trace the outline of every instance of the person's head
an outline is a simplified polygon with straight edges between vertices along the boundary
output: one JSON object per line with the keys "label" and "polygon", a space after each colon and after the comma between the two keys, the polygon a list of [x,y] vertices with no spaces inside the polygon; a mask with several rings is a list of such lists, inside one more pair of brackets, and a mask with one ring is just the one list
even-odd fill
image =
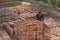
{"label": "person's head", "polygon": [[41,17],[42,13],[40,12],[39,11],[38,16]]}
{"label": "person's head", "polygon": [[40,11],[39,13],[41,13]]}

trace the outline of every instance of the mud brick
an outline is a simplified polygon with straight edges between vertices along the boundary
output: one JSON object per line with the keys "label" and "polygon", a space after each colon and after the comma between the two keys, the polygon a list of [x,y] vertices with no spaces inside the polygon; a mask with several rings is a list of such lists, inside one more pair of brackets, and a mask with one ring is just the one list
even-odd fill
{"label": "mud brick", "polygon": [[25,33],[21,35],[24,36],[29,37],[30,36],[30,32],[23,32]]}
{"label": "mud brick", "polygon": [[32,38],[32,37],[28,40],[36,40],[36,38]]}
{"label": "mud brick", "polygon": [[[44,28],[39,26],[39,27],[37,27],[37,31],[39,31],[43,29]],[[41,25],[42,26],[42,25]]]}
{"label": "mud brick", "polygon": [[29,35],[31,36],[35,36],[36,35],[36,31],[30,31]]}
{"label": "mud brick", "polygon": [[20,31],[25,32],[23,31],[27,31],[27,30],[26,26],[21,26],[20,29]]}
{"label": "mud brick", "polygon": [[29,40],[30,37],[26,36],[24,37],[22,37],[21,40]]}
{"label": "mud brick", "polygon": [[32,37],[34,39],[36,34],[34,33],[36,32],[33,31],[29,32],[24,32],[26,33],[21,35],[27,39],[28,38],[30,40]]}
{"label": "mud brick", "polygon": [[37,40],[42,40],[43,38],[43,31],[37,31]]}
{"label": "mud brick", "polygon": [[43,40],[43,38],[41,37],[39,38],[36,39],[38,40]]}
{"label": "mud brick", "polygon": [[33,37],[32,35],[29,39],[30,40],[36,40],[36,36]]}
{"label": "mud brick", "polygon": [[37,34],[43,34],[43,30],[39,30],[38,32],[37,30]]}
{"label": "mud brick", "polygon": [[41,35],[39,36],[37,36],[37,40],[42,40],[43,38],[43,36]]}
{"label": "mud brick", "polygon": [[39,25],[37,25],[37,31],[39,31],[43,29],[42,25],[43,26],[42,24]]}
{"label": "mud brick", "polygon": [[35,25],[31,25],[33,26],[30,26],[30,30],[28,31],[35,31],[36,29]]}

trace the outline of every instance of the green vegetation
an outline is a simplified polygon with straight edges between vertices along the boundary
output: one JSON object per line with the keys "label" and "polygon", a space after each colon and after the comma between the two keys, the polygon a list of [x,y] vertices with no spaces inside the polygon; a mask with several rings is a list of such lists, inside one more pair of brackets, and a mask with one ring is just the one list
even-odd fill
{"label": "green vegetation", "polygon": [[59,1],[57,6],[60,7],[60,3]]}
{"label": "green vegetation", "polygon": [[48,0],[42,0],[43,2],[48,3]]}
{"label": "green vegetation", "polygon": [[[60,7],[60,0],[35,0],[35,2],[32,2],[37,4],[39,4],[41,1],[45,3],[53,4],[51,4],[58,7]],[[29,2],[34,0],[19,0],[21,2],[21,1],[26,1]],[[16,4],[14,3],[14,1],[18,1],[18,0],[12,0],[13,2],[11,3],[13,5],[14,4],[15,6]],[[1,3],[0,3],[0,6],[1,6]],[[5,3],[4,4],[5,5]],[[36,2],[37,1],[37,2]],[[17,3],[17,2],[16,3]],[[3,3],[2,4],[3,4]],[[12,3],[13,3],[13,4]],[[10,5],[10,4],[9,5]]]}

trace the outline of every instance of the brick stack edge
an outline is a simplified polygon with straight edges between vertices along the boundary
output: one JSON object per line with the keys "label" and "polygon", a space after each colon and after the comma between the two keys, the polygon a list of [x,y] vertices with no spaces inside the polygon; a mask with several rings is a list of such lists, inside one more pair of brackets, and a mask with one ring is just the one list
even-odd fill
{"label": "brick stack edge", "polygon": [[44,23],[44,40],[51,40],[51,36],[50,31],[51,33],[51,28],[50,28],[46,25]]}

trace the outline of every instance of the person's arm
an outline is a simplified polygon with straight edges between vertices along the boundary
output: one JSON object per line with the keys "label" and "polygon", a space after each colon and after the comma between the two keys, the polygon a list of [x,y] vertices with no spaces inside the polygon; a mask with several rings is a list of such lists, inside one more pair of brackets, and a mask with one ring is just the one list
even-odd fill
{"label": "person's arm", "polygon": [[44,16],[42,14],[41,19],[41,21],[44,22]]}

